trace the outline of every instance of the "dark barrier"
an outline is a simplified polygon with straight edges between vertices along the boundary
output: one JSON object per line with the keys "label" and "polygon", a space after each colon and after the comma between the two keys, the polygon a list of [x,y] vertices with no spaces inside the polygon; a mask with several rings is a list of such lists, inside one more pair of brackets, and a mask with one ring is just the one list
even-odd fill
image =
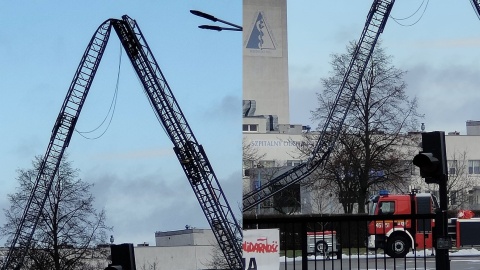
{"label": "dark barrier", "polygon": [[289,216],[244,216],[243,222],[244,230],[257,229],[278,228],[280,232],[280,269],[419,269],[435,269],[435,260],[432,246],[434,246],[433,235],[434,214],[422,214],[418,215],[373,216],[365,215],[330,215],[308,216],[299,215]]}

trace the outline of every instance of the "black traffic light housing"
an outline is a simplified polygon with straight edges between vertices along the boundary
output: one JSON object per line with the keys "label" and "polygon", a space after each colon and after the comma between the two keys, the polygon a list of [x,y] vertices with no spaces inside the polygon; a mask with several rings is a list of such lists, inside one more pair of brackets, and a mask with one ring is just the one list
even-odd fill
{"label": "black traffic light housing", "polygon": [[136,270],[136,268],[133,244],[127,243],[125,244],[115,245],[111,245],[111,257],[112,263],[104,270]]}
{"label": "black traffic light housing", "polygon": [[108,267],[103,270],[123,270],[122,266],[118,265],[109,265]]}
{"label": "black traffic light housing", "polygon": [[420,173],[421,177],[425,178],[426,183],[430,184],[433,183],[439,184],[442,181],[447,181],[447,163],[446,154],[445,139],[445,135],[443,131],[436,131],[430,132],[422,133],[422,151],[414,157],[413,164],[420,168]]}

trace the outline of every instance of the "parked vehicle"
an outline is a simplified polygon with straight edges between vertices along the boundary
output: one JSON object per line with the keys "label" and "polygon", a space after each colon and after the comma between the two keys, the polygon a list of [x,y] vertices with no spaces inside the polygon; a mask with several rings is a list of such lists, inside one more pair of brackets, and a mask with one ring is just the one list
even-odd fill
{"label": "parked vehicle", "polygon": [[[368,234],[367,247],[370,249],[383,249],[388,256],[395,257],[405,257],[410,250],[414,251],[418,249],[431,249],[434,245],[434,237],[433,232],[435,225],[435,219],[423,219],[399,218],[395,216],[401,215],[424,214],[434,214],[435,210],[439,208],[437,200],[435,196],[429,193],[416,193],[393,195],[381,190],[379,195],[372,196],[368,203],[369,214],[377,216],[379,218],[368,223]],[[465,246],[480,246],[480,218],[473,218],[473,212],[468,210],[460,210],[456,218],[452,218],[448,220],[448,245],[452,245],[458,248]]]}
{"label": "parked vehicle", "polygon": [[434,219],[428,219],[414,220],[406,218],[394,218],[398,215],[423,214],[434,213],[438,207],[438,203],[435,196],[429,193],[417,193],[413,192],[409,194],[393,195],[383,191],[378,195],[372,196],[369,201],[369,214],[378,216],[379,219],[371,221],[368,225],[368,233],[367,248],[374,249],[380,248],[384,250],[386,254],[392,257],[405,257],[410,250],[432,248],[433,236]]}
{"label": "parked vehicle", "polygon": [[321,255],[327,258],[334,257],[332,256],[336,254],[339,259],[341,256],[341,250],[337,242],[336,231],[323,231],[319,232],[307,232],[307,254]]}

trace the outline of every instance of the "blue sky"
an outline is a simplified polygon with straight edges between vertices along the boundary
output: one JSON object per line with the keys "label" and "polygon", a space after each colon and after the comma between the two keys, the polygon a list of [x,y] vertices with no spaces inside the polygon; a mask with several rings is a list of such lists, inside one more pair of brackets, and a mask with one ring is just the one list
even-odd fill
{"label": "blue sky", "polygon": [[[393,65],[408,72],[404,79],[408,85],[407,94],[411,97],[417,96],[419,104],[419,112],[426,116],[420,121],[425,123],[427,131],[440,130],[447,132],[456,131],[466,134],[465,121],[470,120],[480,120],[478,105],[480,101],[480,92],[477,87],[480,83],[480,21],[468,0],[450,1],[404,1],[396,1],[384,31],[380,37],[387,54],[393,55]],[[310,120],[310,112],[317,105],[315,93],[321,90],[320,78],[329,76],[331,53],[345,53],[348,42],[359,39],[372,1],[333,1],[306,1],[288,1],[289,74],[291,123],[309,124],[316,128],[319,123]],[[401,26],[400,24],[413,26]]]}
{"label": "blue sky", "polygon": [[[0,16],[3,26],[0,30],[0,119],[2,135],[0,142],[0,209],[8,208],[6,194],[12,193],[16,186],[16,169],[29,168],[35,155],[45,155],[52,128],[81,57],[90,39],[99,25],[107,19],[128,15],[137,21],[198,141],[202,144],[231,205],[238,215],[241,191],[241,35],[237,32],[218,32],[199,29],[197,25],[214,23],[190,14],[189,10],[196,9],[212,14],[222,19],[241,24],[241,1],[186,1],[38,1],[19,2],[0,1]],[[107,224],[114,227],[115,243],[155,243],[154,232],[183,229],[186,224],[207,229],[208,224],[175,156],[170,142],[143,93],[141,85],[126,55],[122,52],[118,96],[112,121],[104,136],[95,140],[84,139],[75,132],[67,150],[74,167],[80,169],[80,178],[94,184],[95,206],[107,210]],[[106,116],[114,94],[120,57],[120,44],[113,30],[109,43],[76,127],[80,131],[88,131],[97,127]],[[0,215],[0,224],[4,223],[3,211]],[[98,136],[105,127],[90,136]],[[0,239],[0,245],[5,244],[5,239]]]}

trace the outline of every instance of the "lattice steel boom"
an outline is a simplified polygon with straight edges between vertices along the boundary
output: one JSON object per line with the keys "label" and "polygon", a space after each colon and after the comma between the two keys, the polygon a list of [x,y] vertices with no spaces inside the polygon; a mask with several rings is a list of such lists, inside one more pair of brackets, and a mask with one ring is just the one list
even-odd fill
{"label": "lattice steel boom", "polygon": [[18,223],[17,229],[11,241],[10,246],[2,267],[3,270],[10,269],[10,264],[16,263],[15,269],[20,269],[30,246],[32,238],[46,202],[56,173],[65,150],[68,146],[70,140],[74,130],[75,124],[78,118],[88,92],[106,46],[111,31],[109,20],[106,20],[98,29],[90,41],[86,50],[78,67],[52,131],[50,141],[43,159],[40,166],[38,174],[21,218]]}
{"label": "lattice steel boom", "polygon": [[242,268],[242,253],[241,248],[242,232],[223,192],[202,146],[198,143],[185,118],[147,43],[136,22],[127,16],[123,16],[123,21],[115,21],[113,25],[144,87],[144,91],[153,107],[157,117],[165,128],[174,146],[175,152],[217,240],[232,270]]}
{"label": "lattice steel boom", "polygon": [[242,231],[231,209],[205,153],[202,146],[198,143],[185,118],[147,43],[136,22],[132,19],[125,15],[121,19],[108,19],[97,30],[90,42],[80,62],[52,131],[52,135],[33,188],[3,264],[2,269],[20,269],[23,263],[31,243],[36,228],[64,152],[68,146],[78,118],[108,41],[112,26],[116,32],[142,84],[146,95],[158,119],[165,129],[174,146],[174,150],[194,192],[231,269],[242,269],[242,253],[241,249]]}

